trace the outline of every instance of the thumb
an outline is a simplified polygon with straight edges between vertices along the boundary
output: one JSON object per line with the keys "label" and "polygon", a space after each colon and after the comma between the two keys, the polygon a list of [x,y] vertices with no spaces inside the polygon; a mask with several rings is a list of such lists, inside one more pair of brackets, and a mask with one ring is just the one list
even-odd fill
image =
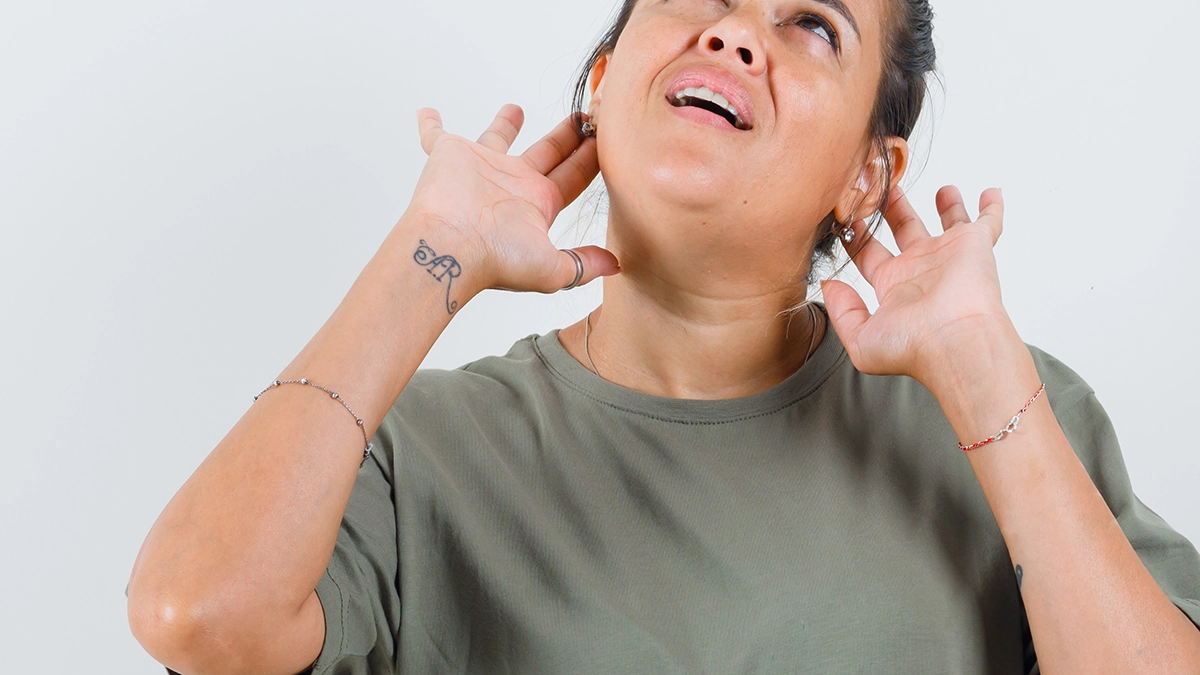
{"label": "thumb", "polygon": [[422,108],[417,111],[418,128],[422,147],[427,155],[431,154],[437,140],[446,134],[442,126],[442,119],[439,112],[432,108]]}
{"label": "thumb", "polygon": [[[582,265],[582,275],[579,280],[577,286],[582,286],[589,283],[598,277],[615,275],[621,271],[619,263],[615,255],[603,248],[596,246],[584,246],[571,249],[579,258]],[[560,282],[551,292],[555,292],[571,284],[575,281],[579,268],[573,256],[565,250],[560,250],[556,280]]]}
{"label": "thumb", "polygon": [[871,315],[858,292],[849,285],[841,281],[825,281],[820,284],[831,323],[853,360],[854,355],[853,346],[858,332]]}
{"label": "thumb", "polygon": [[977,222],[984,221],[995,245],[1001,235],[1003,228],[1004,204],[1002,192],[999,188],[990,188],[982,193],[980,199],[980,216]]}

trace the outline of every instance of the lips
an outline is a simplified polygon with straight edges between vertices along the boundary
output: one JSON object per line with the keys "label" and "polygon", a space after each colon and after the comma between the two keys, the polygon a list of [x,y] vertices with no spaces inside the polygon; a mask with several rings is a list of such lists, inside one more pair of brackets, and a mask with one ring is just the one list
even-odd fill
{"label": "lips", "polygon": [[748,91],[735,76],[717,68],[706,66],[694,66],[684,70],[671,80],[666,93],[667,102],[676,107],[697,107],[724,118],[733,129],[750,130],[754,125],[754,108]]}

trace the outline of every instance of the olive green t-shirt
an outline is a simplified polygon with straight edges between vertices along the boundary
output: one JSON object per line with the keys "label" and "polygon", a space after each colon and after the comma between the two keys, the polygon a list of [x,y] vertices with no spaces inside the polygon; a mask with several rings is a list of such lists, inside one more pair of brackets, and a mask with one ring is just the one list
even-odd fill
{"label": "olive green t-shirt", "polygon": [[[569,674],[1037,673],[1035,653],[1010,557],[989,505],[936,400],[911,378],[866,376],[855,370],[831,329],[809,362],[787,380],[760,394],[723,401],[673,400],[625,389],[599,378],[564,351],[554,332],[521,340],[503,357],[486,357],[453,371],[419,370],[375,435],[375,453],[359,474],[327,572],[316,589],[326,617],[326,639],[313,674],[457,673]],[[1134,496],[1111,423],[1091,390],[1071,369],[1031,347],[1059,423],[1141,559],[1171,600],[1200,625],[1200,560],[1195,547]]]}

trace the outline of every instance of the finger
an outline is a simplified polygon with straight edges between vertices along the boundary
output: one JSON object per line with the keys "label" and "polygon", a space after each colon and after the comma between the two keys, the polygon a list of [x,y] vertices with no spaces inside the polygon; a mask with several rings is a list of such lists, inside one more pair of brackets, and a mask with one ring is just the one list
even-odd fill
{"label": "finger", "polygon": [[997,242],[1002,233],[1003,227],[1004,206],[1002,190],[998,188],[990,188],[982,193],[980,199],[980,216],[977,222],[987,228],[992,237],[993,245]]}
{"label": "finger", "polygon": [[599,172],[597,145],[594,138],[587,138],[572,154],[554,168],[547,176],[558,188],[561,194],[563,208],[575,201],[583,191],[587,189]]}
{"label": "finger", "polygon": [[837,280],[824,282],[820,285],[831,324],[851,358],[852,362],[856,361],[856,336],[863,325],[871,316],[861,296],[848,284]]}
{"label": "finger", "polygon": [[854,223],[855,239],[853,243],[847,246],[843,240],[843,246],[846,246],[851,259],[855,266],[866,281],[874,286],[874,277],[879,266],[895,257],[890,250],[873,236],[865,220],[861,220]]}
{"label": "finger", "polygon": [[418,128],[422,147],[427,155],[431,153],[437,140],[446,134],[442,126],[442,119],[439,112],[432,108],[422,108],[417,111]]}
{"label": "finger", "polygon": [[513,104],[506,104],[499,111],[491,124],[478,139],[479,144],[501,153],[507,153],[519,133],[524,121],[524,114],[521,108]]}
{"label": "finger", "polygon": [[930,234],[901,189],[897,187],[892,190],[885,217],[892,232],[897,245],[902,251],[919,241],[930,238]]}
{"label": "finger", "polygon": [[940,189],[937,194],[935,200],[942,224],[943,231],[947,231],[955,225],[972,222],[966,208],[960,191],[956,186],[948,185]]}
{"label": "finger", "polygon": [[[602,276],[610,276],[621,272],[617,257],[607,250],[597,246],[584,246],[571,249],[579,256],[583,269],[583,273],[578,285],[583,286]],[[574,257],[565,251],[560,251],[556,273],[555,285],[547,292],[555,292],[571,284],[579,272]]]}
{"label": "finger", "polygon": [[544,175],[548,174],[571,155],[581,144],[583,137],[578,133],[575,117],[573,114],[558,125],[549,133],[530,147],[521,157],[534,169]]}

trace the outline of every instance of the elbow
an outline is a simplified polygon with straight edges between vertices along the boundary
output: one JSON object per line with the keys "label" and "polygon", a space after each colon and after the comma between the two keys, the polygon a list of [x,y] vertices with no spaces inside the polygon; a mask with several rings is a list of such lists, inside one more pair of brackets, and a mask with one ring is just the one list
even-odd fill
{"label": "elbow", "polygon": [[195,612],[185,603],[162,593],[140,591],[137,585],[131,584],[127,605],[128,620],[132,634],[146,652],[157,661],[174,670],[190,673],[196,672],[196,650],[203,643],[205,631]]}
{"label": "elbow", "polygon": [[230,675],[244,671],[245,659],[239,658],[241,652],[239,640],[229,638],[237,632],[230,630],[229,622],[221,620],[219,612],[215,611],[211,603],[197,602],[161,591],[144,592],[131,584],[127,607],[128,619],[132,634],[147,653],[158,662],[175,671],[189,675]]}
{"label": "elbow", "polygon": [[[192,588],[173,589],[149,584],[140,586],[135,582],[130,585],[127,610],[130,628],[134,637],[150,656],[171,670],[188,675],[232,675],[298,672],[316,659],[317,653],[300,653],[287,638],[296,633],[297,625],[309,628],[302,633],[310,638],[324,633],[315,629],[311,615],[306,625],[288,612],[262,602],[262,598],[227,592],[195,592]],[[309,652],[314,643],[318,652],[322,642],[310,639],[303,644]],[[323,613],[317,620],[323,622]]]}

